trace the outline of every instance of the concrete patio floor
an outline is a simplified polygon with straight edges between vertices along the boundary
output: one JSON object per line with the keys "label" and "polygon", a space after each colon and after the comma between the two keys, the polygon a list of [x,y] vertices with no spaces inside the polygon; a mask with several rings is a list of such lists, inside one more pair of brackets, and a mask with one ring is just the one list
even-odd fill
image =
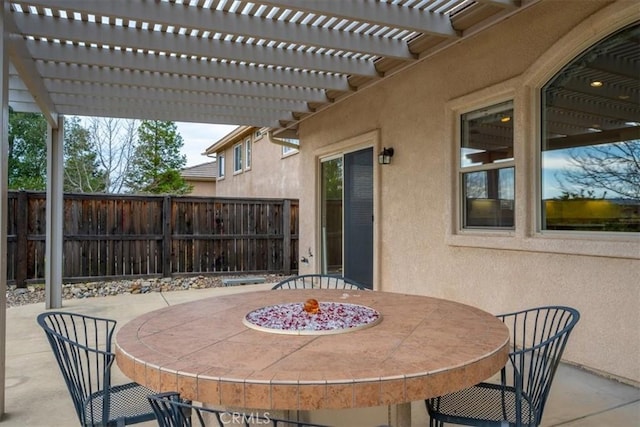
{"label": "concrete patio floor", "polygon": [[[41,427],[74,426],[78,425],[69,395],[44,335],[35,322],[36,315],[45,310],[43,303],[7,308],[6,413],[0,424],[4,427]],[[603,378],[568,365],[562,365],[556,377],[541,426],[594,427],[640,427],[640,389]],[[270,288],[273,284],[263,284],[220,288],[134,295],[122,295],[109,297],[63,301],[63,310],[117,319],[120,326],[141,314],[167,306],[217,295]],[[414,426],[428,425],[423,402],[413,402]],[[115,367],[113,383],[129,381]],[[344,427],[361,427],[350,420]],[[387,420],[380,420],[379,424],[385,424]]]}

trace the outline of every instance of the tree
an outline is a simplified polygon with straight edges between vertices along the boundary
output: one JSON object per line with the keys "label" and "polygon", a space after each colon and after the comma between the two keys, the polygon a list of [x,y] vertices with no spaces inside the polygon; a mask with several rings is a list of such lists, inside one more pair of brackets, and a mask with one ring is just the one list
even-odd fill
{"label": "tree", "polygon": [[342,159],[335,159],[322,163],[322,175],[324,196],[323,197],[328,200],[342,200],[343,170]]}
{"label": "tree", "polygon": [[611,144],[594,145],[570,150],[568,154],[568,167],[563,170],[559,179],[563,194],[562,198],[596,198],[598,193],[604,199],[606,195],[639,201],[640,197],[640,140],[630,140]]}
{"label": "tree", "polygon": [[126,183],[131,192],[140,192],[156,194],[185,194],[191,191],[191,186],[181,177],[179,171],[186,165],[186,156],[180,153],[183,143],[183,139],[177,131],[177,127],[174,122],[160,121],[143,121],[138,129],[138,142],[127,176]]}
{"label": "tree", "polygon": [[42,114],[17,112],[10,110],[9,119],[9,130],[8,187],[12,190],[27,190],[44,191],[46,187],[47,153],[46,141],[47,133],[47,124]]}
{"label": "tree", "polygon": [[81,126],[80,118],[76,117],[71,117],[65,121],[64,156],[64,191],[71,192],[103,192],[107,189],[104,171],[99,169],[95,148],[91,142],[89,131]]}
{"label": "tree", "polygon": [[126,181],[137,144],[137,135],[138,121],[134,120],[111,118],[91,117],[88,121],[88,129],[90,141],[96,152],[98,165],[104,173],[105,186],[104,191],[111,193],[122,193],[126,188]]}

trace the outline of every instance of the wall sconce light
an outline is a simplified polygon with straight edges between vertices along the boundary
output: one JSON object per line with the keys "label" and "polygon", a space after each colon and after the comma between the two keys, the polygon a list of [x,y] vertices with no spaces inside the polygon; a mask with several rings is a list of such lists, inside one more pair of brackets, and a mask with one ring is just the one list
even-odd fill
{"label": "wall sconce light", "polygon": [[384,147],[382,151],[379,153],[378,158],[379,164],[390,164],[391,158],[394,154],[394,149],[392,148],[388,148]]}

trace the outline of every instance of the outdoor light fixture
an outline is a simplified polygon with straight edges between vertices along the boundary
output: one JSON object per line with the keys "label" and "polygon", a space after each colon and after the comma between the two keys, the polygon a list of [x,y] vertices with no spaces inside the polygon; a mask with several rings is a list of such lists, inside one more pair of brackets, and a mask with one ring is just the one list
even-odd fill
{"label": "outdoor light fixture", "polygon": [[379,153],[378,158],[379,164],[389,164],[392,156],[394,155],[394,149],[392,148],[388,148],[384,147],[382,151]]}

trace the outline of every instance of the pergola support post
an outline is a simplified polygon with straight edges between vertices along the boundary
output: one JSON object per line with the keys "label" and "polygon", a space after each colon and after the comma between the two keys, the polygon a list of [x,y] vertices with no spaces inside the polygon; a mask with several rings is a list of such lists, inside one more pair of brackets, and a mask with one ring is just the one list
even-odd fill
{"label": "pergola support post", "polygon": [[8,239],[7,229],[8,213],[8,153],[9,148],[8,139],[8,117],[9,113],[8,104],[9,91],[8,86],[9,71],[8,42],[8,36],[4,21],[5,17],[4,6],[0,6],[0,113],[0,421],[3,417],[5,412],[6,342],[6,316],[7,264],[6,266]]}
{"label": "pergola support post", "polygon": [[64,117],[59,115],[57,130],[48,125],[47,188],[46,211],[46,235],[45,278],[46,308],[49,309],[62,307],[62,297],[63,233],[63,161]]}

